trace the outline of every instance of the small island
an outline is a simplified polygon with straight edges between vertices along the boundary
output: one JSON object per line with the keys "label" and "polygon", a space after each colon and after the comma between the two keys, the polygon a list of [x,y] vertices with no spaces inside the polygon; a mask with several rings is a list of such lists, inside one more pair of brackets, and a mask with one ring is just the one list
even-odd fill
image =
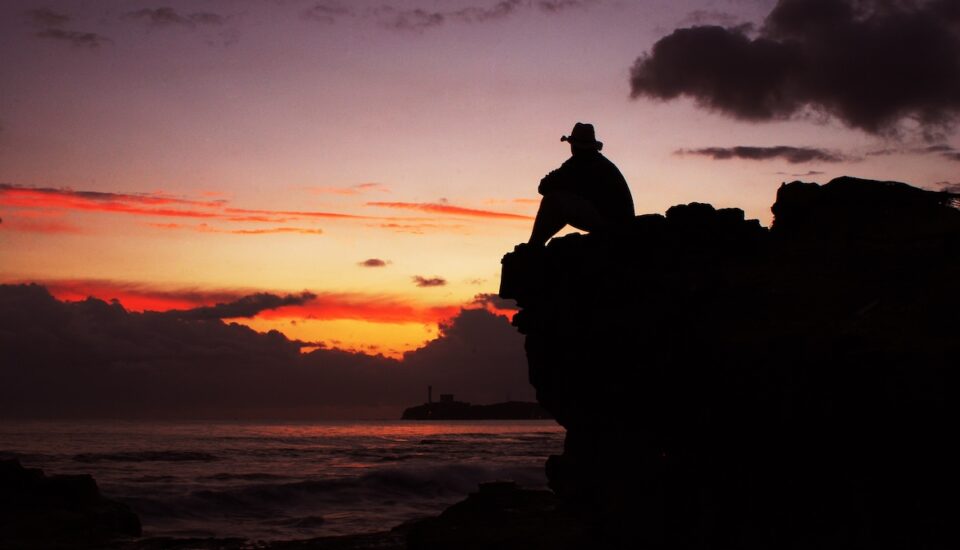
{"label": "small island", "polygon": [[454,400],[454,394],[440,394],[440,401],[432,401],[432,385],[428,390],[428,401],[422,405],[410,407],[404,410],[401,420],[530,420],[553,419],[551,415],[537,403],[531,402],[510,401],[484,405],[476,405],[466,402]]}

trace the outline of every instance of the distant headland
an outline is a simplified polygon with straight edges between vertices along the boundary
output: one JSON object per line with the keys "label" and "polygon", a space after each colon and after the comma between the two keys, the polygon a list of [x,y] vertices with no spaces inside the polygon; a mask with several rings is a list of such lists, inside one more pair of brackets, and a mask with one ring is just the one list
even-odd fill
{"label": "distant headland", "polygon": [[432,401],[432,385],[428,389],[428,399],[426,403],[405,409],[401,418],[405,420],[528,420],[553,419],[552,415],[544,409],[537,403],[531,402],[509,401],[484,405],[477,405],[466,402],[454,400],[454,394],[440,394],[440,401]]}

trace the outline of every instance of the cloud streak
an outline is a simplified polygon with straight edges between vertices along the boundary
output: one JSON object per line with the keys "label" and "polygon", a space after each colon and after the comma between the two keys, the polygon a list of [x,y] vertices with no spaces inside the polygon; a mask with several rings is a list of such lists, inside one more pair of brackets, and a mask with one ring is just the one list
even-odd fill
{"label": "cloud streak", "polygon": [[[289,295],[277,292],[247,289],[235,289],[160,287],[148,283],[94,279],[64,279],[42,281],[52,295],[61,300],[80,301],[93,297],[107,301],[117,300],[126,310],[139,312],[146,311],[163,312],[192,310],[239,302],[252,295]],[[322,291],[304,291],[297,296],[309,295],[311,299],[298,303],[291,303],[272,309],[261,310],[258,315],[266,319],[297,318],[320,320],[353,320],[384,323],[437,323],[456,315],[459,306],[425,306],[409,298],[393,295]]]}
{"label": "cloud streak", "polygon": [[225,18],[219,14],[207,12],[181,13],[170,7],[160,7],[158,8],[146,8],[125,13],[125,18],[144,22],[154,27],[173,27],[178,26],[192,28],[200,25],[211,26],[224,24]]}
{"label": "cloud streak", "polygon": [[40,38],[49,39],[70,43],[73,47],[95,49],[111,42],[108,38],[93,32],[82,32],[53,28],[39,31],[34,35]]}
{"label": "cloud streak", "polygon": [[371,226],[389,230],[398,233],[421,235],[434,231],[461,231],[465,229],[465,225],[453,224],[423,223],[401,223],[391,222],[371,225]]}
{"label": "cloud streak", "polygon": [[148,226],[161,229],[174,230],[186,230],[204,233],[211,233],[241,235],[295,234],[314,235],[322,235],[324,230],[316,228],[290,227],[280,227],[249,229],[224,229],[215,227],[205,223],[193,225],[173,223],[149,223]]}
{"label": "cloud streak", "polygon": [[797,164],[813,162],[821,162],[834,163],[849,160],[841,154],[822,149],[805,147],[781,146],[762,147],[754,146],[736,146],[734,147],[711,147],[695,149],[681,149],[674,152],[679,155],[689,155],[706,156],[716,160],[742,159],[759,161],[764,160],[782,159],[792,164]]}
{"label": "cloud streak", "polygon": [[481,307],[494,314],[511,318],[519,309],[515,300],[502,298],[497,294],[485,293],[475,295],[473,301],[473,305]]}
{"label": "cloud streak", "polygon": [[956,161],[960,161],[960,152],[951,145],[941,143],[923,147],[907,148],[892,148],[874,151],[867,153],[870,156],[886,156],[898,154],[939,154],[946,159]]}
{"label": "cloud streak", "polygon": [[[148,223],[151,227],[170,230],[191,230],[201,232],[250,235],[286,233],[291,234],[320,235],[323,231],[317,228],[293,226],[280,226],[265,228],[224,229],[211,224],[215,222],[285,224],[295,222],[313,222],[319,220],[334,220],[368,222],[370,226],[404,232],[422,233],[427,230],[457,230],[463,226],[437,223],[437,216],[448,216],[508,220],[530,220],[530,217],[509,213],[472,209],[443,204],[391,202],[368,202],[366,206],[411,210],[430,213],[435,217],[393,216],[373,216],[330,211],[253,209],[234,207],[224,199],[202,200],[189,199],[161,193],[141,194],[75,190],[67,188],[31,187],[0,182],[0,205],[13,208],[49,211],[101,213],[190,220],[198,222],[194,225],[175,223]],[[379,190],[378,184],[362,184],[361,189]]]}
{"label": "cloud streak", "polygon": [[0,221],[0,229],[19,232],[49,234],[80,234],[84,232],[81,227],[71,223],[59,220],[27,219],[21,218],[17,216],[8,216]]}
{"label": "cloud streak", "polygon": [[327,186],[329,187],[315,187],[309,188],[309,191],[316,194],[323,194],[346,195],[352,196],[359,195],[371,192],[389,193],[390,189],[385,185],[373,182],[369,182],[343,187]]}
{"label": "cloud streak", "polygon": [[251,318],[267,310],[272,310],[288,306],[303,305],[317,298],[316,294],[305,291],[298,295],[289,294],[284,296],[268,293],[258,293],[245,296],[229,302],[218,303],[212,306],[203,306],[185,310],[170,310],[165,313],[174,318],[188,320],[205,320],[239,318]]}
{"label": "cloud streak", "polygon": [[533,218],[529,216],[511,213],[487,210],[474,209],[462,207],[441,203],[422,203],[400,202],[367,202],[368,206],[396,209],[412,210],[444,215],[473,217],[493,219],[518,220],[532,220]]}
{"label": "cloud streak", "polygon": [[46,8],[39,8],[25,11],[24,15],[31,24],[38,29],[33,35],[39,38],[69,43],[77,49],[96,49],[103,45],[110,43],[110,39],[97,33],[72,30],[62,28],[74,20],[72,16]]}
{"label": "cloud streak", "polygon": [[480,24],[500,21],[525,12],[536,12],[554,14],[595,4],[600,0],[501,0],[488,4],[469,6],[453,10],[432,10],[420,8],[400,8],[388,5],[367,9],[357,9],[340,2],[331,1],[317,2],[302,12],[303,18],[309,20],[325,24],[333,24],[343,19],[348,18],[374,21],[382,27],[398,31],[421,32],[448,24]]}
{"label": "cloud streak", "polygon": [[412,279],[417,287],[426,288],[444,286],[448,283],[444,278],[436,276],[432,277],[425,277],[417,275],[412,277]]}
{"label": "cloud streak", "polygon": [[915,1],[858,0],[779,0],[755,38],[748,35],[744,29],[705,25],[678,29],[655,43],[651,51],[638,58],[630,71],[631,97],[671,100],[681,97],[693,98],[699,106],[740,120],[765,121],[801,117],[814,112],[833,116],[848,126],[875,134],[896,133],[905,121],[919,125],[927,135],[934,135],[953,123],[960,112],[960,18],[955,2],[948,0]]}
{"label": "cloud streak", "polygon": [[73,18],[67,14],[55,11],[48,8],[39,8],[25,11],[24,14],[30,23],[39,27],[61,27],[71,22]]}

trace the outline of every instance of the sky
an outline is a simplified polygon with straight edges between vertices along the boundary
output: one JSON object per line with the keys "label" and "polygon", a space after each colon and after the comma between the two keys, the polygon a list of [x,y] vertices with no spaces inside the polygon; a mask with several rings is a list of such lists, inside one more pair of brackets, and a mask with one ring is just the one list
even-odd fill
{"label": "sky", "polygon": [[203,314],[265,332],[276,329],[303,350],[336,349],[398,359],[437,340],[465,308],[509,315],[510,304],[496,299],[501,255],[527,239],[538,204],[538,180],[570,156],[560,139],[577,121],[594,123],[604,154],[619,166],[632,191],[637,213],[662,213],[672,205],[696,201],[740,209],[766,226],[779,184],[798,179],[822,183],[841,175],[903,181],[932,190],[957,185],[960,154],[953,123],[960,107],[959,8],[950,0],[526,0],[218,1],[6,0],[0,11],[0,284],[40,283],[59,301],[116,300],[129,312],[225,309]]}

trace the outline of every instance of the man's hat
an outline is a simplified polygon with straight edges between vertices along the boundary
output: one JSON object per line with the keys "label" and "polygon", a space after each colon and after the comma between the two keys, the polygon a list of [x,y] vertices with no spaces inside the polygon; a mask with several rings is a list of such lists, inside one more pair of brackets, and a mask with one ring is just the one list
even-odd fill
{"label": "man's hat", "polygon": [[574,127],[569,136],[562,136],[560,141],[569,143],[577,148],[597,150],[598,151],[602,149],[603,143],[596,140],[594,128],[592,124],[577,122]]}

